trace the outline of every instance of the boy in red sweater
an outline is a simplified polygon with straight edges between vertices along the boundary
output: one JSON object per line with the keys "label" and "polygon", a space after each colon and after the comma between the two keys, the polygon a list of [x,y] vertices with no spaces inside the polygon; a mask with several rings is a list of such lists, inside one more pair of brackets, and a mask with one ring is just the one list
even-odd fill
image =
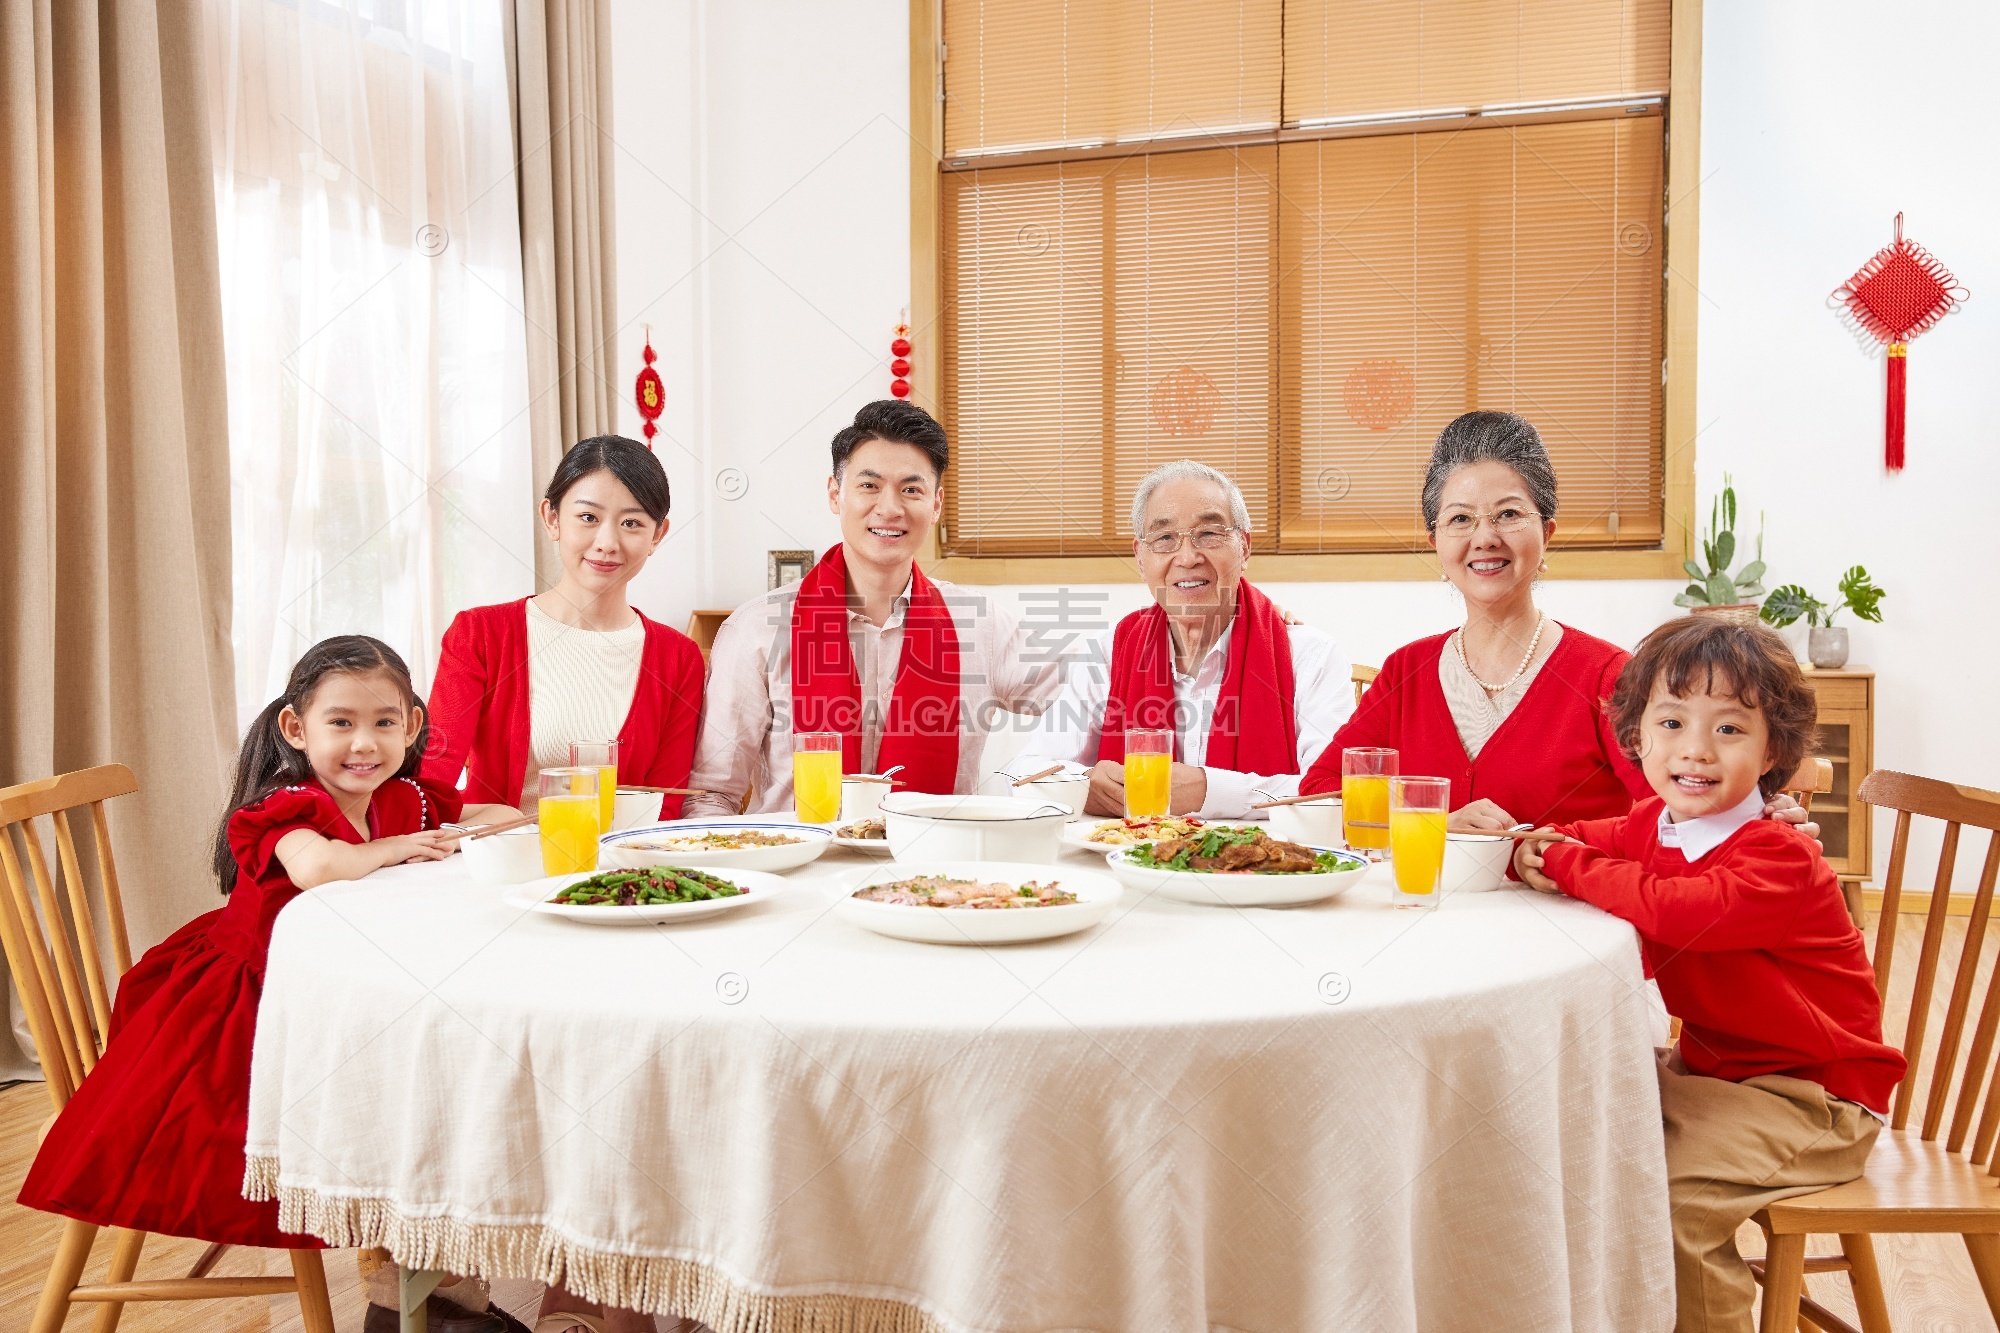
{"label": "boy in red sweater", "polygon": [[1767,798],[1781,789],[1805,757],[1816,716],[1815,698],[1783,640],[1763,626],[1693,615],[1652,632],[1622,672],[1610,703],[1615,733],[1657,794],[1622,817],[1559,826],[1566,840],[1518,848],[1515,868],[1529,886],[1584,900],[1635,924],[1647,968],[1682,1027],[1679,1047],[1662,1058],[1659,1069],[1676,1262],[1679,1331],[1749,1329],[1754,1285],[1734,1242],[1738,1227],[1771,1201],[1849,1181],[1860,1175],[1906,1061],[1881,1040],[1880,1003],[1862,936],[1848,916],[1834,875],[1811,840],[1791,825],[1759,818]]}

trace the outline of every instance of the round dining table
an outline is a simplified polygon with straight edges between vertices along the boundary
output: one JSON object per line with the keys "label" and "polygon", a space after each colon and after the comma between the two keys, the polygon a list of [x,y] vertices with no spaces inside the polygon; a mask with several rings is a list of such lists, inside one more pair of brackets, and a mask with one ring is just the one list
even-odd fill
{"label": "round dining table", "polygon": [[[524,886],[480,882],[458,857],[314,889],[284,909],[272,939],[255,1042],[245,1193],[279,1200],[282,1226],[340,1246],[385,1246],[407,1270],[561,1281],[586,1299],[701,1320],[720,1333],[1018,1333],[1025,1330],[1251,1331],[1666,1328],[1673,1322],[1672,1262],[1653,1044],[1656,1020],[1632,927],[1589,906],[1520,889],[1447,894],[1434,910],[1396,909],[1383,867],[1328,902],[1289,908],[1219,908],[1130,888],[1100,925],[1060,939],[980,948],[879,937],[832,910],[882,858],[834,847],[758,902],[678,924],[616,927],[557,919],[517,905]],[[1051,873],[1103,870],[1099,855],[1066,849]]]}

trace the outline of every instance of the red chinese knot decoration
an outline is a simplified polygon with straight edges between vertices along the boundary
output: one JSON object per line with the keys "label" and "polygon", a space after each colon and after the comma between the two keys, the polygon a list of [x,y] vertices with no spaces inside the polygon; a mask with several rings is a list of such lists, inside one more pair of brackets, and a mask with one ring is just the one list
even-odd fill
{"label": "red chinese knot decoration", "polygon": [[1905,460],[1906,361],[1909,340],[1928,330],[1970,295],[1945,266],[1920,245],[1903,237],[1903,213],[1897,213],[1894,225],[1894,241],[1869,259],[1831,298],[1857,327],[1887,345],[1887,382],[1885,432],[1885,466],[1891,473],[1902,470]]}
{"label": "red chinese knot decoration", "polygon": [[1414,406],[1415,384],[1413,373],[1404,363],[1392,358],[1364,360],[1350,372],[1344,381],[1344,403],[1350,419],[1367,430],[1377,432],[1390,430],[1408,418]]}
{"label": "red chinese knot decoration", "polygon": [[635,381],[635,401],[642,420],[642,432],[650,447],[658,431],[656,421],[663,411],[666,398],[663,380],[654,367],[657,356],[650,343],[650,331],[648,328],[642,357],[644,364]]}
{"label": "red chinese knot decoration", "polygon": [[893,377],[890,386],[890,394],[897,399],[907,399],[913,390],[908,378],[913,367],[909,357],[913,346],[908,336],[911,328],[906,321],[896,325],[896,335],[890,345],[891,356],[890,369]]}
{"label": "red chinese knot decoration", "polygon": [[1155,384],[1150,396],[1151,413],[1156,426],[1168,437],[1181,438],[1204,435],[1211,427],[1221,404],[1221,394],[1211,376],[1185,366],[1165,376]]}

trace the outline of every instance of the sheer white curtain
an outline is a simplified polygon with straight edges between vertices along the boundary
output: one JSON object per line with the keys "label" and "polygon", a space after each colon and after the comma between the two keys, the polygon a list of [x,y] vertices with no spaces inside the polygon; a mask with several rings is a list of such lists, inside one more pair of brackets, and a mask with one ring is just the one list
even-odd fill
{"label": "sheer white curtain", "polygon": [[311,642],[334,633],[372,633],[402,651],[425,690],[443,628],[457,609],[534,592],[534,526],[517,189],[501,6],[469,0],[205,0],[212,55],[212,125],[229,401],[238,720],[245,720],[279,691],[291,665]]}

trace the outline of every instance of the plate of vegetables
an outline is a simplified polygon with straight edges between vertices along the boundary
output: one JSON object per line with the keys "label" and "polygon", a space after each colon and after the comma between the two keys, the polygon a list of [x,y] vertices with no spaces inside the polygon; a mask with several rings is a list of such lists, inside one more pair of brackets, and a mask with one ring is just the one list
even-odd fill
{"label": "plate of vegetables", "polygon": [[509,904],[527,911],[595,924],[626,925],[667,923],[726,911],[779,895],[785,886],[781,876],[768,872],[733,871],[725,875],[694,867],[659,866],[602,870],[592,875],[568,876],[532,881],[506,900]]}
{"label": "plate of vegetables", "polygon": [[1145,842],[1113,851],[1107,862],[1112,873],[1126,888],[1188,902],[1227,906],[1278,906],[1320,901],[1344,891],[1365,876],[1369,864],[1349,851],[1302,844],[1274,838],[1262,827],[1209,825],[1181,837]]}

